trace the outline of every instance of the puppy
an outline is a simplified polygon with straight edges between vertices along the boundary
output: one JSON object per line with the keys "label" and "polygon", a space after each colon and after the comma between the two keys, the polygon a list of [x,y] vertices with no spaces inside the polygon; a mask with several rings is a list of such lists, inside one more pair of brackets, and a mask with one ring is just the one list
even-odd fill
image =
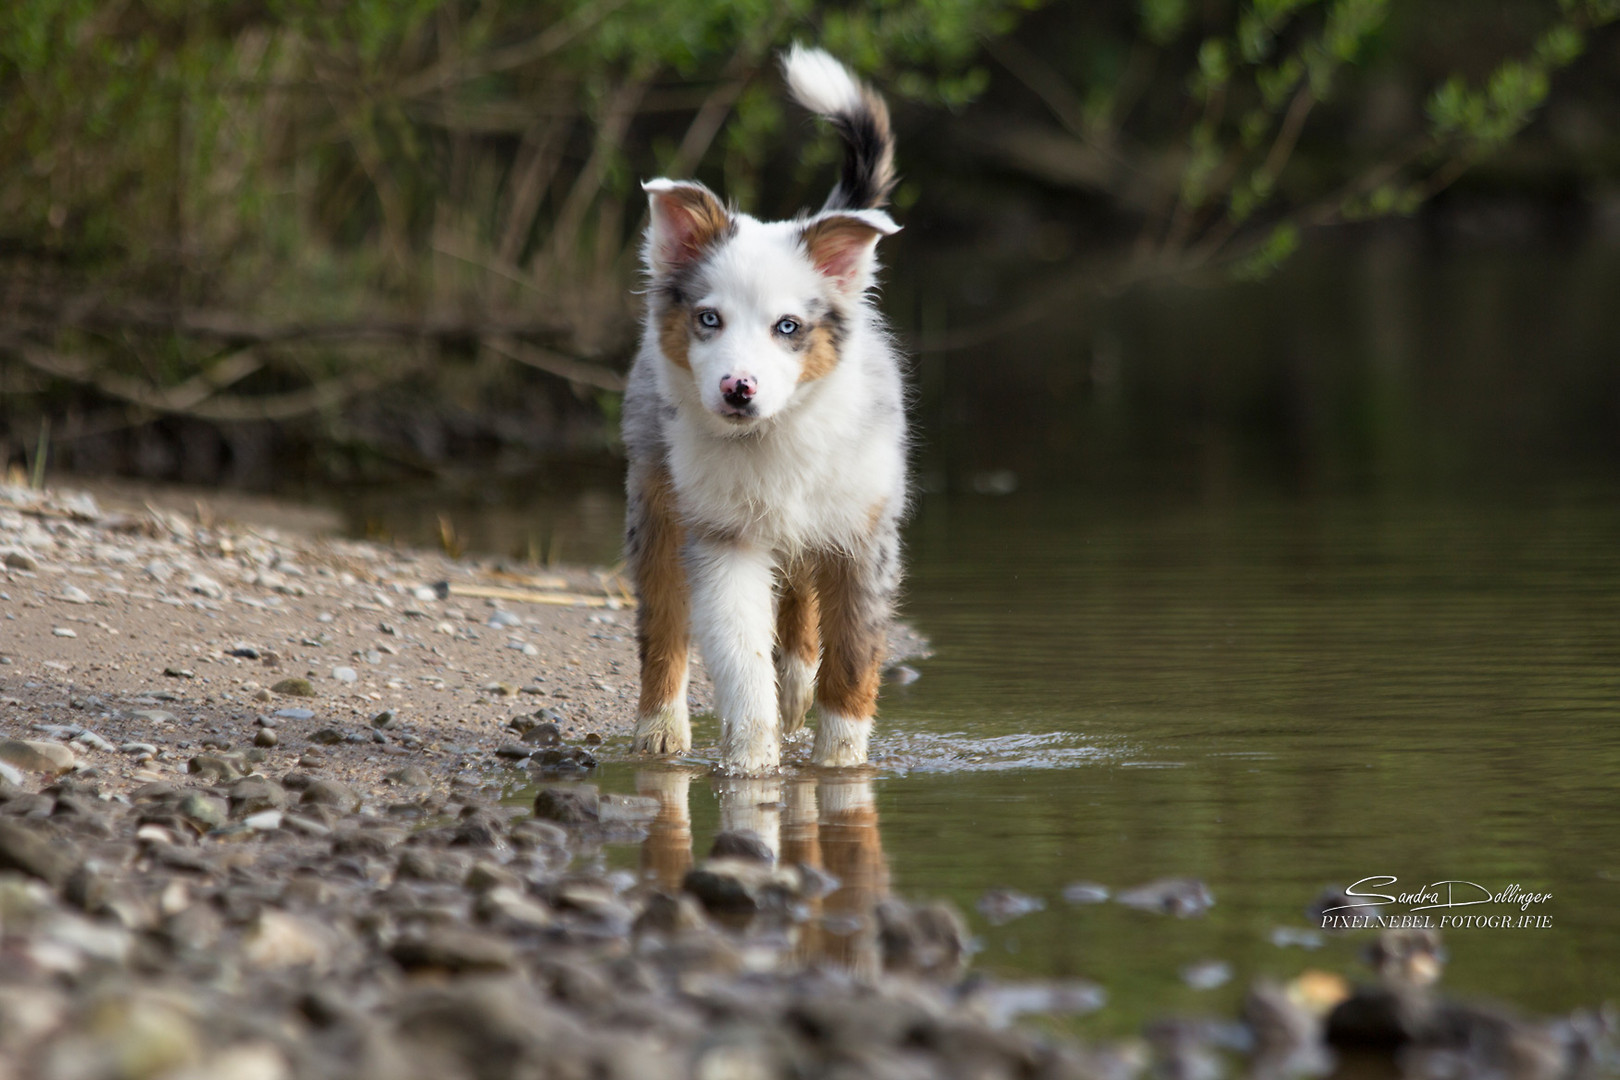
{"label": "puppy", "polygon": [[642,680],[634,745],[642,752],[677,755],[691,749],[687,693],[689,646],[694,635],[715,688],[724,771],[760,775],[779,767],[781,733],[799,730],[813,702],[819,715],[812,759],[820,766],[849,766],[866,761],[889,619],[900,577],[898,526],[906,505],[906,433],[899,356],[871,299],[878,240],[899,230],[883,207],[894,183],[892,136],[885,102],[825,52],[794,47],[783,62],[787,83],[798,102],[831,120],[847,144],[841,178],[819,213],[788,221],[764,222],[725,206],[701,183],[663,179],[646,182],[651,214],[643,252],[649,283],[643,341],[629,375],[622,415],[628,466],[627,559],[639,597],[638,636]]}

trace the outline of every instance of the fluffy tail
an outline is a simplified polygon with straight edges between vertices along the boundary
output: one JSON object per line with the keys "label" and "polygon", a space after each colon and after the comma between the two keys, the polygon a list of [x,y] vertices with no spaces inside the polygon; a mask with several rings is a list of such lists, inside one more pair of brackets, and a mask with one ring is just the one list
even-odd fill
{"label": "fluffy tail", "polygon": [[830,120],[847,145],[840,181],[826,200],[822,211],[875,209],[885,205],[896,180],[893,165],[894,141],[886,104],[876,92],[855,79],[847,69],[825,51],[794,45],[783,60],[784,73],[794,98],[806,108]]}

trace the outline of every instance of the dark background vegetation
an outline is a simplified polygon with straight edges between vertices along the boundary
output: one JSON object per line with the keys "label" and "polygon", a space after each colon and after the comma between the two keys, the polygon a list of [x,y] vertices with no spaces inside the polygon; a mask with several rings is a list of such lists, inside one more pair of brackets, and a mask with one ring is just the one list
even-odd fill
{"label": "dark background vegetation", "polygon": [[791,40],[823,43],[886,91],[894,104],[904,173],[884,304],[917,357],[925,484],[983,490],[1153,469],[1200,477],[1273,470],[1300,477],[1450,470],[1508,467],[1532,451],[1612,466],[1620,396],[1612,361],[1620,210],[1620,4],[1612,0],[1099,0],[1085,4],[971,0],[835,5],[759,0],[413,0],[331,4],[312,0],[17,0],[0,11],[0,433],[12,470],[115,474],[283,490],[314,484],[562,475],[611,482],[618,386],[634,344],[642,177],[694,174],[764,216],[819,203],[838,147],[783,99],[774,55]]}

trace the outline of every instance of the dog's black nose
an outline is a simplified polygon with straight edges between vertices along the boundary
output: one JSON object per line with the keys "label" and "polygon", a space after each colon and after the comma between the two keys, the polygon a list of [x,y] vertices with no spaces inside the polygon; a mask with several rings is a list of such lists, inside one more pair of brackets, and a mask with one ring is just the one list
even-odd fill
{"label": "dog's black nose", "polygon": [[727,404],[735,408],[742,408],[750,402],[756,391],[756,380],[749,376],[734,377],[727,374],[721,381],[722,395]]}

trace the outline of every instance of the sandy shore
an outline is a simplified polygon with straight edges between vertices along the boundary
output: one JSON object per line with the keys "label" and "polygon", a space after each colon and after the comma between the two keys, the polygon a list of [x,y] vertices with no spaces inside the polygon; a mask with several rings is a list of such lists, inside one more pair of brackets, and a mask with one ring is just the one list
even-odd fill
{"label": "sandy shore", "polygon": [[490,564],[214,519],[206,505],[188,515],[154,505],[114,508],[88,494],[5,487],[0,495],[0,727],[10,734],[86,729],[66,742],[111,792],[184,773],[198,752],[251,749],[267,723],[276,736],[259,763],[264,771],[293,767],[313,746],[330,774],[371,789],[407,761],[425,770],[435,785],[502,767],[495,751],[518,740],[510,721],[548,709],[565,740],[626,735],[633,720],[635,649],[623,583],[608,574],[578,569],[542,574],[505,572]]}

